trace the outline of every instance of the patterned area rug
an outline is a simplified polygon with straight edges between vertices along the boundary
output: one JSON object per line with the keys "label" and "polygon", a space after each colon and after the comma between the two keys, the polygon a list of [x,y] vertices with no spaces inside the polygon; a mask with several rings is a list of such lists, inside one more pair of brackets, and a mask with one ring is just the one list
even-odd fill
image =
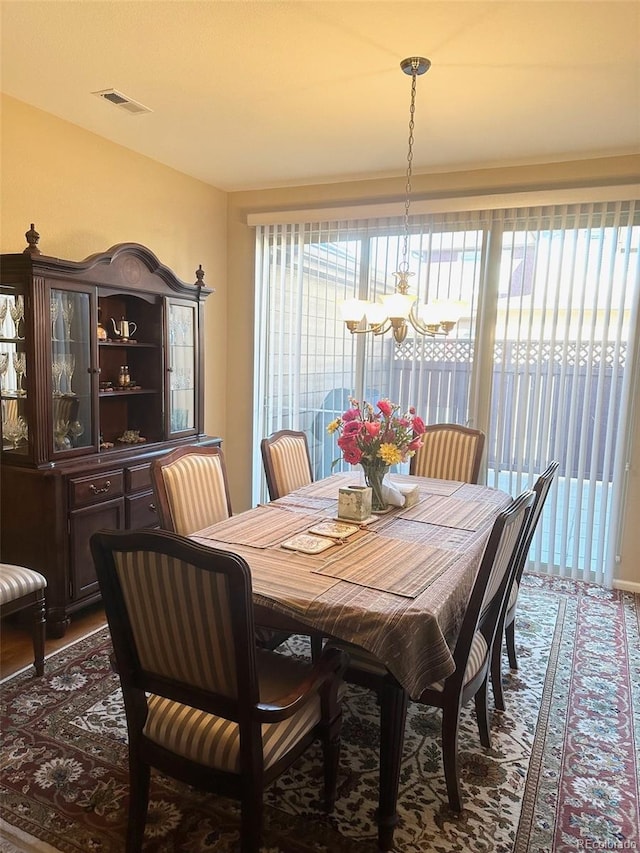
{"label": "patterned area rug", "polygon": [[[480,747],[472,704],[462,714],[460,749],[465,810],[459,817],[447,810],[439,743],[440,712],[410,704],[399,798],[400,822],[395,833],[397,852],[494,851],[498,853],[640,848],[637,746],[640,741],[639,597],[581,584],[529,576],[520,597],[517,635],[520,669],[505,675],[507,712],[493,715],[491,751]],[[124,848],[127,799],[126,727],[117,677],[109,671],[109,634],[105,628],[48,658],[45,679],[34,678],[31,669],[2,682],[2,727],[1,776],[5,850],[57,850],[72,853],[120,853]],[[378,708],[371,693],[350,687],[345,702],[340,786],[337,807],[329,818],[320,809],[321,769],[320,750],[312,751],[266,792],[264,853],[372,853],[377,849],[375,816],[378,782]],[[154,773],[144,850],[230,853],[238,849],[238,808],[235,802],[202,794]],[[308,639],[294,638],[288,642],[289,654],[307,655]]]}

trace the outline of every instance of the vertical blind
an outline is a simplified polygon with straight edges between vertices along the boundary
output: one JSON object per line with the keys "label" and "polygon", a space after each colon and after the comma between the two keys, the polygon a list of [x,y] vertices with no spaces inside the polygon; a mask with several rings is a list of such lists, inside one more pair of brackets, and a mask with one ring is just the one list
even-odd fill
{"label": "vertical blind", "polygon": [[[404,407],[413,405],[427,422],[455,422],[476,426],[487,432],[487,483],[515,495],[530,486],[552,458],[561,463],[529,556],[537,571],[610,584],[619,547],[620,516],[624,506],[625,471],[628,463],[636,341],[639,333],[640,269],[640,214],[636,203],[628,201],[426,215],[411,218],[409,246],[412,291],[421,307],[440,299],[461,300],[467,306],[463,317],[447,337],[428,338],[410,332],[400,346],[390,336],[350,335],[340,317],[340,302],[353,297],[375,299],[393,291],[403,238],[404,220],[392,218],[258,226],[256,235],[255,438],[283,428],[303,429],[308,437],[316,479],[342,467],[333,438],[326,433],[326,425],[347,408],[349,395],[373,401],[385,396]],[[265,498],[261,462],[254,458],[254,501]]]}

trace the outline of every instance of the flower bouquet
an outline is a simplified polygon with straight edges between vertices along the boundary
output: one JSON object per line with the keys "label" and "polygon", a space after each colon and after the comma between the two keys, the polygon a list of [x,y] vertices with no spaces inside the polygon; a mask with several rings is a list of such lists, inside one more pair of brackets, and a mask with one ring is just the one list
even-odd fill
{"label": "flower bouquet", "polygon": [[375,406],[365,401],[361,402],[349,397],[351,407],[327,426],[327,431],[331,434],[338,433],[337,443],[342,453],[342,458],[351,465],[360,464],[363,468],[366,484],[372,488],[372,509],[377,512],[388,508],[382,489],[383,480],[391,465],[407,461],[422,445],[422,437],[425,428],[422,419],[415,414],[415,410],[412,406],[407,413],[401,414],[399,405],[384,399],[378,401]]}

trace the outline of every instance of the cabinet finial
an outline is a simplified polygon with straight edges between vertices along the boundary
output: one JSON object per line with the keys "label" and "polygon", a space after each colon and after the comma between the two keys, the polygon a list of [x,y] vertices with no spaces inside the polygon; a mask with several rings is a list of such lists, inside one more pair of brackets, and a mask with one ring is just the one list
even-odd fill
{"label": "cabinet finial", "polygon": [[204,281],[203,281],[205,273],[203,269],[201,263],[196,271],[196,281],[194,285],[197,289],[197,296],[198,302],[200,299],[201,291],[204,285]]}
{"label": "cabinet finial", "polygon": [[35,229],[32,222],[30,228],[25,234],[28,245],[23,251],[23,253],[37,255],[41,254],[40,250],[37,246],[40,237],[39,233]]}

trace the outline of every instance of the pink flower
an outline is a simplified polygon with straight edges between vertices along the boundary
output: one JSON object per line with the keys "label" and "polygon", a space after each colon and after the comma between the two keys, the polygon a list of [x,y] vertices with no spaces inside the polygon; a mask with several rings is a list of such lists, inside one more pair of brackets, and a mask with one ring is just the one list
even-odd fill
{"label": "pink flower", "polygon": [[352,421],[360,417],[360,412],[358,408],[353,408],[344,412],[342,416],[342,420],[346,423]]}
{"label": "pink flower", "polygon": [[416,451],[422,447],[422,438],[418,435],[414,440],[410,442],[407,449],[410,451]]}
{"label": "pink flower", "polygon": [[416,434],[421,435],[425,432],[425,425],[423,421],[419,416],[415,415],[413,418],[413,424],[412,422],[413,429]]}
{"label": "pink flower", "polygon": [[343,429],[343,436],[356,437],[361,430],[362,424],[358,421],[352,421],[354,420],[346,422]]}
{"label": "pink flower", "polygon": [[352,446],[357,446],[356,442],[355,437],[351,436],[340,436],[337,441],[338,446],[343,450]]}
{"label": "pink flower", "polygon": [[379,422],[376,421],[372,422],[364,422],[364,428],[370,438],[376,438],[380,432],[381,426]]}
{"label": "pink flower", "polygon": [[381,400],[377,402],[377,406],[381,413],[386,417],[390,417],[393,411],[393,406],[389,401],[385,399],[386,400]]}
{"label": "pink flower", "polygon": [[360,449],[355,445],[351,445],[348,447],[343,447],[343,456],[346,462],[350,464],[354,465],[359,463],[362,457],[362,453]]}

